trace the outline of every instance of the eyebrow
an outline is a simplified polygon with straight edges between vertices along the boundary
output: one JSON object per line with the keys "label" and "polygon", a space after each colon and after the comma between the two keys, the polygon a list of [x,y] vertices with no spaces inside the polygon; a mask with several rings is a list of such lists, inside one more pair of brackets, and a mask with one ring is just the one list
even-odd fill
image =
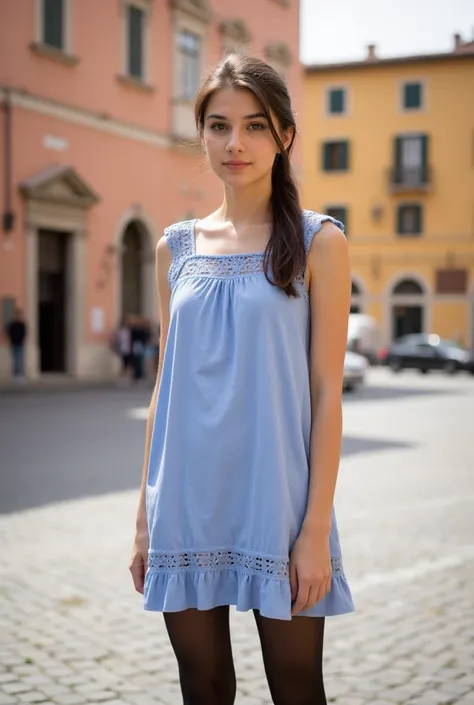
{"label": "eyebrow", "polygon": [[[267,119],[264,113],[259,112],[257,113],[256,113],[244,116],[244,120],[259,118],[263,118]],[[215,114],[211,114],[205,119],[212,119],[227,120],[226,116]]]}

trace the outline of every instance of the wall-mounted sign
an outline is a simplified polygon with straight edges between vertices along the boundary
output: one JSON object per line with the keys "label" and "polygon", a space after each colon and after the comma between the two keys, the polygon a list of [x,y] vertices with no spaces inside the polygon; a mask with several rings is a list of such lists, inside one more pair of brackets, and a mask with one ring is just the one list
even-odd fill
{"label": "wall-mounted sign", "polygon": [[57,136],[51,135],[44,135],[43,140],[43,145],[45,148],[50,149],[57,151],[64,151],[68,149],[69,145],[68,141],[65,139]]}

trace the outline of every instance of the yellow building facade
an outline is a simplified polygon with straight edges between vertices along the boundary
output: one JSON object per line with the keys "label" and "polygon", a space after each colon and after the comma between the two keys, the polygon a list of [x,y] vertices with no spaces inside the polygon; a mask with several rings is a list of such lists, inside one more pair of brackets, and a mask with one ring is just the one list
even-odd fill
{"label": "yellow building facade", "polygon": [[414,332],[436,333],[474,349],[474,42],[465,42],[456,34],[453,50],[448,53],[378,60],[374,46],[369,46],[366,61],[306,67],[301,125],[303,140],[303,207],[333,214],[346,222],[353,274],[352,310],[374,316],[380,324],[382,344],[386,345],[399,336]]}

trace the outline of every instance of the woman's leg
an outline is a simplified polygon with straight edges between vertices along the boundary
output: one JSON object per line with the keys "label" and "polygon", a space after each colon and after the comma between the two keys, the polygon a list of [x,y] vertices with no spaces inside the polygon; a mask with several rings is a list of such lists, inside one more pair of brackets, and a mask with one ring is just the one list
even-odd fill
{"label": "woman's leg", "polygon": [[323,679],[323,663],[324,618],[294,616],[290,621],[262,617],[258,611],[254,611],[255,618],[259,634],[266,674],[274,705],[327,705]]}
{"label": "woman's leg", "polygon": [[165,624],[177,659],[184,705],[233,705],[236,692],[236,681],[231,646],[229,623],[229,606],[222,606],[211,610],[201,611],[192,609],[171,613],[164,613]]}

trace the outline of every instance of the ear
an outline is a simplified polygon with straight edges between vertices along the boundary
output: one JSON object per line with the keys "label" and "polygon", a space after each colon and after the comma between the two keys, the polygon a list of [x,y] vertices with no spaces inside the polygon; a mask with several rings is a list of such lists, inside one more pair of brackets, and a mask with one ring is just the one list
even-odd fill
{"label": "ear", "polygon": [[294,139],[295,132],[294,128],[290,128],[282,134],[282,141],[286,151]]}

